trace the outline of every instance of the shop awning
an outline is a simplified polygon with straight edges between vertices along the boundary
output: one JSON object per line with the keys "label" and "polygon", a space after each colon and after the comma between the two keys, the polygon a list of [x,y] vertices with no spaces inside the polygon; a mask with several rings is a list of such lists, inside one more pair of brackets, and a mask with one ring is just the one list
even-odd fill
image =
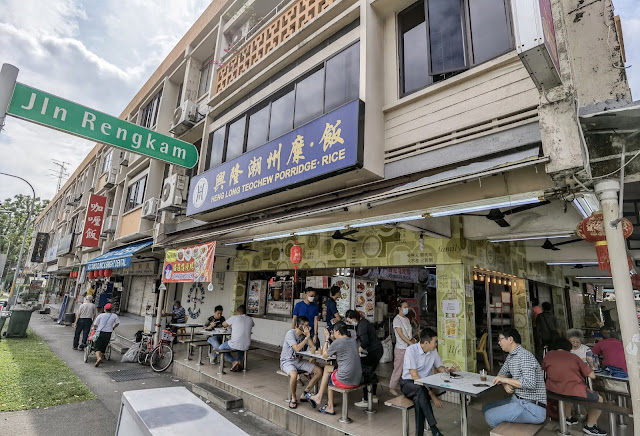
{"label": "shop awning", "polygon": [[148,240],[113,249],[93,259],[87,263],[87,271],[91,271],[105,269],[114,269],[127,267],[131,266],[131,259],[134,254],[153,244],[153,239]]}

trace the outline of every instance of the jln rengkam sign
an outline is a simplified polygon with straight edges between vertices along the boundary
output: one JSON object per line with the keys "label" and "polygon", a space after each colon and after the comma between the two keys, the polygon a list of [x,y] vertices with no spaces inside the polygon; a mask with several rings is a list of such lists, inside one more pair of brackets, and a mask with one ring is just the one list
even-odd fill
{"label": "jln rengkam sign", "polygon": [[[156,132],[151,130],[75,103],[20,83],[15,82],[15,87],[8,106],[7,113],[15,117],[91,140],[120,148],[186,168],[191,168],[197,164],[198,158],[198,152],[194,145]],[[8,83],[0,83],[0,87],[5,88]]]}

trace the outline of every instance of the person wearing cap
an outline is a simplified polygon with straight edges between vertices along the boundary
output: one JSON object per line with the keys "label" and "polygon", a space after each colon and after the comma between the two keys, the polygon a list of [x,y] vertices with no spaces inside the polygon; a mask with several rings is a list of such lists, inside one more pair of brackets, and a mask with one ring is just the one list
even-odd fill
{"label": "person wearing cap", "polygon": [[[110,340],[112,334],[115,328],[117,328],[119,324],[119,319],[117,315],[112,312],[112,303],[107,303],[104,307],[105,312],[97,316],[94,322],[94,326],[95,331],[94,336],[94,346],[97,358],[95,366],[97,367],[102,363],[103,357]],[[99,336],[95,340],[95,335]]]}
{"label": "person wearing cap", "polygon": [[[93,301],[93,295],[88,295],[85,299],[83,304],[78,309],[73,327],[75,327],[75,333],[73,341],[73,349],[77,350],[79,347],[82,351],[86,345],[87,340],[91,327],[93,321],[97,314],[97,309]],[[82,334],[82,341],[79,346],[79,341],[81,332]]]}

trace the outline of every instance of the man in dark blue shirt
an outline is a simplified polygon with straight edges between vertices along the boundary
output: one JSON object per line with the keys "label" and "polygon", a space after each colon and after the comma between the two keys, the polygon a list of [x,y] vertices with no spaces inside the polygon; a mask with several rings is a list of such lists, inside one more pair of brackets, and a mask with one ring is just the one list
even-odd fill
{"label": "man in dark blue shirt", "polygon": [[336,302],[339,297],[340,299],[341,291],[339,286],[332,286],[330,293],[330,297],[326,303],[326,317],[327,327],[329,331],[332,331],[334,324],[343,319],[338,312]]}
{"label": "man in dark blue shirt", "polygon": [[292,328],[295,328],[296,320],[298,316],[304,316],[308,318],[309,322],[309,328],[313,343],[319,345],[318,336],[318,326],[319,306],[314,302],[315,296],[315,290],[312,288],[307,288],[306,291],[305,299],[297,303],[294,308],[293,313]]}

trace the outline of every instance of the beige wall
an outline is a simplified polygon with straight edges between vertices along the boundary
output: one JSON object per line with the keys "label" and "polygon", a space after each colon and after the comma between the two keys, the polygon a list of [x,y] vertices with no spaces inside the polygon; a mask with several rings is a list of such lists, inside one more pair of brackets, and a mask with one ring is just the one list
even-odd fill
{"label": "beige wall", "polygon": [[142,207],[139,208],[132,211],[123,216],[121,220],[119,232],[118,231],[119,238],[125,237],[138,232],[140,228],[141,215],[142,211]]}

